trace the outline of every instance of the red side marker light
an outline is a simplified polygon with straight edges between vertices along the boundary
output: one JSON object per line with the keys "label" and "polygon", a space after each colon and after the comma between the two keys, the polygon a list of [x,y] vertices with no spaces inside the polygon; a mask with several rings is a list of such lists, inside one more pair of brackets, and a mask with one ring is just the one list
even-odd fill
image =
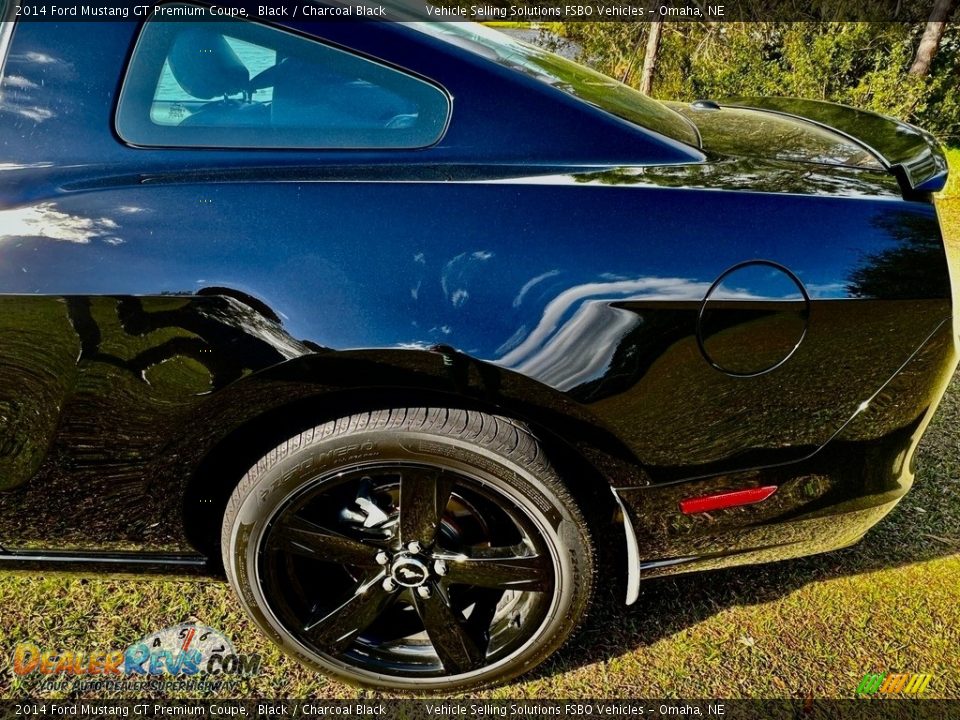
{"label": "red side marker light", "polygon": [[737,491],[720,493],[681,500],[679,506],[682,513],[687,514],[700,513],[757,503],[766,500],[776,492],[778,486],[764,486]]}

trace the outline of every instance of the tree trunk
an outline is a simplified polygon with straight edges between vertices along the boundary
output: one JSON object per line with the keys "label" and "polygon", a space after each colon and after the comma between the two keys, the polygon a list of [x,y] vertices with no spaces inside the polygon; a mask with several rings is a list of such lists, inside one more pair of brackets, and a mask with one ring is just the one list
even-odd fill
{"label": "tree trunk", "polygon": [[636,40],[627,56],[628,60],[626,69],[620,79],[621,82],[625,84],[629,84],[639,55],[639,49],[641,44],[644,40],[644,36],[642,32],[638,32]]}
{"label": "tree trunk", "polygon": [[952,0],[935,0],[934,5],[919,44],[914,61],[909,71],[911,75],[922,77],[928,76],[933,60],[939,49],[940,42],[946,26],[946,21],[949,13]]}
{"label": "tree trunk", "polygon": [[654,75],[658,56],[662,32],[662,21],[658,20],[654,20],[650,24],[642,70],[642,74],[640,86],[640,91],[648,95],[652,92]]}

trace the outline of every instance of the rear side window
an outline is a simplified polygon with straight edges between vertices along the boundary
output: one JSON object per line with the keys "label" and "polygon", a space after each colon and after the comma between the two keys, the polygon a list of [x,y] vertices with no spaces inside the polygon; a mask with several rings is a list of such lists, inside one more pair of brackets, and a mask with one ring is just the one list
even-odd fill
{"label": "rear side window", "polygon": [[447,94],[435,85],[397,69],[302,36],[257,23],[240,20],[198,19],[196,13],[210,12],[193,5],[167,5],[163,8],[185,8],[191,13],[191,22],[166,21],[155,18],[145,23],[126,74],[117,111],[117,133],[127,142],[140,146],[247,148],[397,149],[426,147],[438,141],[446,128],[451,105]]}

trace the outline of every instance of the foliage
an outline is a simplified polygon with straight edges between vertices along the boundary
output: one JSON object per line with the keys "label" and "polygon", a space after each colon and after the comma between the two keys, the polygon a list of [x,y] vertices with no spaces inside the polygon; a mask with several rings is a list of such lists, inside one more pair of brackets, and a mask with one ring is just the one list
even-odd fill
{"label": "foliage", "polygon": [[[907,74],[923,29],[923,23],[796,22],[704,23],[675,22],[666,24],[652,92],[657,98],[685,100],[760,95],[789,96],[828,100],[891,115],[922,126],[946,140],[960,143],[960,24],[953,22],[947,27],[929,77],[920,78]],[[635,87],[639,81],[647,23],[555,23],[549,27],[580,47],[580,59]]]}
{"label": "foliage", "polygon": [[947,186],[944,189],[943,194],[945,198],[960,200],[960,147],[947,148],[946,152],[950,169]]}

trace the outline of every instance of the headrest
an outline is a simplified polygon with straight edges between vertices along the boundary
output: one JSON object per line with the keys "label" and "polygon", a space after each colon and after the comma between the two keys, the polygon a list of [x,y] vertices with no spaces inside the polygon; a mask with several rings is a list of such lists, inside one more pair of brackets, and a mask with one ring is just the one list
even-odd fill
{"label": "headrest", "polygon": [[325,124],[325,116],[338,100],[350,101],[339,96],[351,80],[341,73],[317,63],[289,56],[261,75],[273,85],[271,112],[272,123],[277,126],[311,127]]}
{"label": "headrest", "polygon": [[210,99],[224,95],[247,91],[249,84],[249,71],[222,35],[211,30],[200,28],[188,28],[177,34],[168,57],[169,66],[176,80],[187,93],[198,99]]}

